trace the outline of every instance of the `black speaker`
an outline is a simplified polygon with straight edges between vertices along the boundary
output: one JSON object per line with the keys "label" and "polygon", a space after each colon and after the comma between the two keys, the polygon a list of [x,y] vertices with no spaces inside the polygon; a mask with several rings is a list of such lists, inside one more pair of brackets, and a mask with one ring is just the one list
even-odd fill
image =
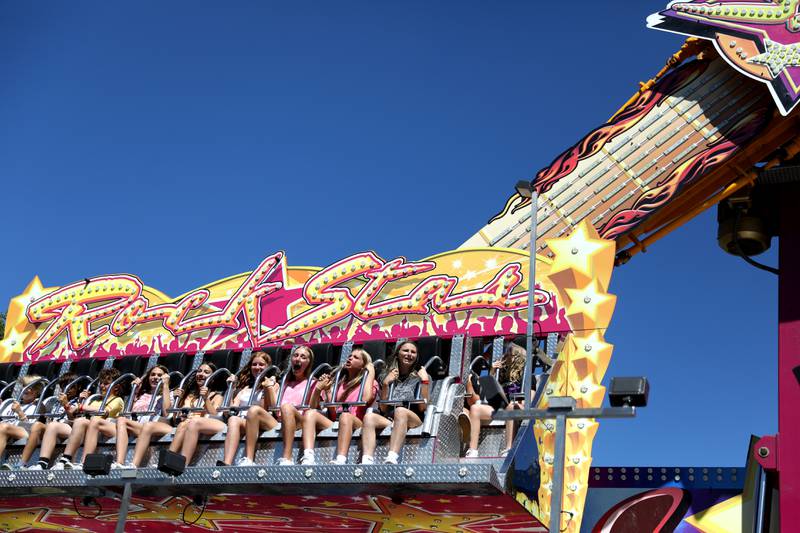
{"label": "black speaker", "polygon": [[630,406],[637,407],[646,407],[649,395],[649,383],[646,377],[614,377],[611,381],[609,395],[609,402],[612,407]]}
{"label": "black speaker", "polygon": [[183,455],[171,451],[165,448],[159,455],[158,470],[172,476],[179,476],[184,472],[186,465],[186,461]]}
{"label": "black speaker", "polygon": [[104,475],[108,475],[110,471],[113,460],[113,456],[97,453],[87,455],[84,459],[83,466],[84,473],[91,476]]}

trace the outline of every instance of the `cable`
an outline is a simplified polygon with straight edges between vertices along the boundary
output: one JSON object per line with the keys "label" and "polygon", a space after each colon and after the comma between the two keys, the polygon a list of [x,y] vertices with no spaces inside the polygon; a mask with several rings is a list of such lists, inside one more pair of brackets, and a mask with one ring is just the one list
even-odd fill
{"label": "cable", "polygon": [[93,515],[85,515],[81,513],[78,509],[77,501],[79,497],[73,497],[73,507],[77,515],[82,518],[87,519],[94,519],[98,517],[102,512],[102,507],[96,499],[92,497],[85,497],[83,502],[84,506],[89,507],[89,502],[94,502],[97,506],[97,512]]}
{"label": "cable", "polygon": [[184,524],[189,526],[193,525],[200,520],[206,509],[208,501],[208,497],[204,496],[202,500],[202,506],[199,513],[195,519],[190,522],[186,520],[185,515],[187,510],[190,506],[199,507],[194,500],[187,502],[183,509],[181,513],[181,520]]}
{"label": "cable", "polygon": [[748,256],[742,251],[739,241],[739,238],[737,232],[741,214],[741,208],[735,206],[734,211],[734,220],[732,229],[733,237],[733,243],[736,253],[749,264],[755,267],[779,276],[779,270],[773,267],[759,263]]}

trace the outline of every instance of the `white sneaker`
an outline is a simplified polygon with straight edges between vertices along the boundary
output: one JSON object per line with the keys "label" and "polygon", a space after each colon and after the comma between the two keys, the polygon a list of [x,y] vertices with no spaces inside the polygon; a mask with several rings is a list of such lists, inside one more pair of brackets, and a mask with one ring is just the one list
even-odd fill
{"label": "white sneaker", "polygon": [[255,466],[255,462],[252,460],[246,457],[242,457],[236,462],[236,466],[242,467],[246,467]]}
{"label": "white sneaker", "polygon": [[335,465],[343,465],[347,464],[347,457],[343,455],[336,455],[338,456],[334,459],[330,461],[330,464]]}
{"label": "white sneaker", "polygon": [[479,456],[479,451],[475,449],[468,449],[465,455],[465,458],[478,458]]}
{"label": "white sneaker", "polygon": [[65,468],[65,463],[61,460],[57,461],[52,465],[51,470],[64,470]]}
{"label": "white sneaker", "polygon": [[398,464],[399,456],[398,454],[390,450],[387,454],[386,458],[384,460],[384,464],[391,464],[395,465]]}
{"label": "white sneaker", "polygon": [[41,465],[37,463],[27,467],[27,470],[32,471],[40,471],[44,470],[42,466]]}
{"label": "white sneaker", "polygon": [[131,462],[126,462],[123,466],[122,468],[127,469],[137,469],[138,467]]}
{"label": "white sneaker", "polygon": [[303,455],[300,461],[300,465],[316,465],[315,456],[313,450],[306,450]]}
{"label": "white sneaker", "polygon": [[7,462],[1,464],[0,466],[0,470],[12,470],[13,468],[11,464]]}
{"label": "white sneaker", "polygon": [[81,470],[82,468],[82,463],[74,463],[68,460],[64,462],[64,468],[67,469]]}
{"label": "white sneaker", "polygon": [[374,456],[370,456],[364,455],[361,460],[361,464],[364,465],[371,465],[375,464]]}
{"label": "white sneaker", "polygon": [[125,466],[118,462],[114,461],[115,462],[112,462],[110,467],[112,470],[115,469],[120,469],[125,468]]}
{"label": "white sneaker", "polygon": [[292,466],[295,464],[293,460],[290,459],[286,459],[282,457],[283,458],[278,459],[277,464],[279,466]]}

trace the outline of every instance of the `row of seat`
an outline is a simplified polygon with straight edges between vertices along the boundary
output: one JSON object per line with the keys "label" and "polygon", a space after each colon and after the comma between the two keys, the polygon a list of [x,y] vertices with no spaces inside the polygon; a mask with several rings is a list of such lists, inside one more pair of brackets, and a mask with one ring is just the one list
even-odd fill
{"label": "row of seat", "polygon": [[[424,364],[434,357],[439,357],[444,364],[432,366],[435,378],[440,378],[447,374],[447,366],[452,340],[433,337],[426,337],[413,341],[418,345],[420,362]],[[222,350],[203,354],[203,362],[211,362],[218,368],[226,368],[232,372],[238,371],[241,361],[242,351]],[[150,356],[125,356],[114,359],[111,366],[123,373],[142,375],[147,367]],[[343,346],[330,344],[311,345],[315,355],[315,367],[325,364],[332,366],[338,365],[341,357]],[[185,353],[175,353],[158,356],[157,363],[163,365],[171,372],[188,373],[192,365],[194,355]],[[94,358],[85,358],[72,362],[68,371],[94,378],[106,364],[105,360]],[[30,364],[27,373],[31,375],[38,375],[50,380],[58,376],[65,362],[59,361],[41,361]],[[372,357],[374,361],[387,359],[395,347],[396,342],[369,341],[355,346],[363,347]],[[284,367],[291,354],[291,347],[269,347],[263,348],[270,356],[274,365]],[[13,363],[0,364],[0,381],[10,383],[18,377],[22,365]],[[211,384],[215,389],[224,387],[224,376],[220,376],[219,382]]]}

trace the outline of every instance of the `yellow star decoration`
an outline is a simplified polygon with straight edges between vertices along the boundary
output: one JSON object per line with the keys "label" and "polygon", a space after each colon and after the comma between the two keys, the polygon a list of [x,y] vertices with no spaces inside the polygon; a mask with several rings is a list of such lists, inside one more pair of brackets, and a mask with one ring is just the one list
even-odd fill
{"label": "yellow star decoration", "polygon": [[586,332],[590,330],[599,328],[603,329],[607,328],[616,303],[616,296],[605,293],[596,280],[592,280],[585,286],[578,288],[564,288],[567,295],[567,306],[566,314],[573,331],[580,332]]}
{"label": "yellow star decoration", "polygon": [[[144,500],[135,501],[138,510],[129,512],[126,521],[131,522],[146,521],[169,522],[177,525],[182,524],[182,516],[185,506],[192,503],[190,499],[183,497],[169,497],[164,500],[155,502]],[[220,531],[224,529],[216,522],[288,522],[289,519],[278,517],[224,510],[216,510],[211,506],[215,498],[211,498],[208,506],[193,526],[211,531]],[[98,516],[98,520],[111,521],[117,521],[118,513],[109,513]],[[187,510],[185,517],[190,522],[196,518],[200,510]]]}
{"label": "yellow star decoration", "polygon": [[455,533],[469,533],[475,531],[467,526],[471,524],[502,517],[496,514],[462,513],[434,513],[412,505],[393,503],[389,498],[379,496],[368,498],[373,511],[346,509],[339,510],[316,508],[305,508],[306,511],[332,516],[350,518],[372,523],[371,531],[378,533],[395,533],[425,531],[437,531]]}
{"label": "yellow star decoration", "polygon": [[37,507],[24,508],[0,511],[0,531],[12,533],[31,530],[36,531],[47,530],[71,533],[83,533],[86,529],[69,527],[65,525],[46,522],[45,520],[50,513],[50,509]]}
{"label": "yellow star decoration", "polygon": [[25,313],[28,304],[46,292],[37,275],[28,285],[21,294],[11,299],[6,318],[6,326],[4,338],[0,343],[0,362],[20,361],[28,338],[35,330],[34,324],[29,323]]}
{"label": "yellow star decoration", "polygon": [[[581,223],[568,238],[547,240],[547,245],[555,254],[549,276],[557,287],[561,302],[566,308],[566,317],[572,332],[567,338],[564,347],[552,369],[546,388],[538,407],[546,407],[553,396],[570,396],[575,398],[579,407],[598,407],[602,405],[605,389],[601,383],[609,364],[613,347],[604,341],[603,334],[609,323],[616,303],[616,297],[607,293],[614,259],[615,246],[613,242],[600,239],[593,227]],[[600,425],[593,419],[569,419],[567,425],[563,495],[561,531],[578,533],[580,527],[587,490],[593,439]],[[531,501],[523,501],[523,505],[545,524],[550,522],[550,498],[553,486],[553,465],[555,438],[555,420],[535,420],[534,433],[539,444],[540,486],[538,493],[538,506]]]}
{"label": "yellow star decoration", "polygon": [[607,289],[610,280],[616,249],[615,241],[601,239],[595,228],[586,221],[580,223],[568,237],[547,240],[547,245],[555,255],[549,278],[557,287],[575,287],[584,285],[593,279],[597,281],[602,289]]}
{"label": "yellow star decoration", "polygon": [[613,346],[604,341],[600,332],[596,330],[585,336],[575,336],[571,337],[572,351],[570,360],[576,373],[574,377],[581,380],[589,377],[593,377],[595,382],[599,383],[602,379],[608,367],[613,350]]}

